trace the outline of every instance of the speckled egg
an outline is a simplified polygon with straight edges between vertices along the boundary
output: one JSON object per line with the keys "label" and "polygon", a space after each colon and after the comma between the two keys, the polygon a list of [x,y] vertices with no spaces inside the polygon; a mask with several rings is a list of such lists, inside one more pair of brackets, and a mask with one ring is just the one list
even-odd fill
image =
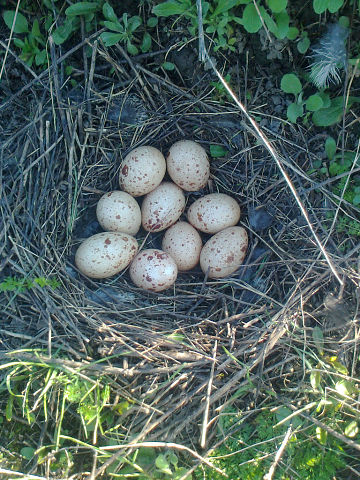
{"label": "speckled egg", "polygon": [[87,238],[79,247],[75,255],[75,263],[78,269],[85,275],[92,278],[105,278],[113,276],[128,266],[136,254],[138,249],[138,244],[135,238],[127,234],[116,232],[102,232]]}
{"label": "speckled egg", "polygon": [[243,262],[245,257],[248,244],[248,236],[246,230],[242,227],[234,226],[236,227],[229,227],[219,232],[213,236],[207,241],[202,249],[200,256],[200,265],[203,272],[205,273],[209,270],[208,278],[223,278],[235,272]]}
{"label": "speckled egg", "polygon": [[142,222],[143,228],[147,231],[155,232],[163,230],[175,223],[179,218],[184,210],[185,206],[185,197],[183,192],[176,184],[169,182],[163,182],[154,190],[145,196],[141,207],[142,217]]}
{"label": "speckled egg", "polygon": [[196,201],[189,207],[187,215],[188,220],[194,227],[203,232],[213,234],[218,232],[230,226],[233,226],[237,224],[240,218],[240,208],[236,200],[226,194],[218,193],[214,193],[203,196]]}
{"label": "speckled egg", "polygon": [[187,191],[197,191],[205,187],[210,175],[210,164],[205,149],[199,144],[190,140],[181,140],[172,145],[170,149],[166,160],[168,173],[173,181],[183,189]]}
{"label": "speckled egg", "polygon": [[166,168],[166,162],[164,157],[158,149],[150,146],[140,146],[131,151],[123,160],[120,169],[119,182],[120,188],[135,197],[144,195],[155,189],[161,182],[165,174]]}
{"label": "speckled egg", "polygon": [[167,253],[161,250],[155,249],[147,249],[139,252],[134,259],[129,270],[130,276],[135,285],[146,290],[157,292],[163,291],[175,283],[178,271],[177,266],[173,258]]}
{"label": "speckled egg", "polygon": [[101,197],[97,205],[96,214],[98,221],[104,230],[126,233],[134,236],[139,230],[141,223],[141,212],[140,207],[136,200],[130,195],[123,191],[113,191],[105,194]]}
{"label": "speckled egg", "polygon": [[180,221],[173,225],[165,232],[162,243],[162,248],[165,252],[169,253],[176,263],[179,271],[186,271],[192,269],[198,264],[202,247],[202,240],[197,230],[192,226],[189,223]]}

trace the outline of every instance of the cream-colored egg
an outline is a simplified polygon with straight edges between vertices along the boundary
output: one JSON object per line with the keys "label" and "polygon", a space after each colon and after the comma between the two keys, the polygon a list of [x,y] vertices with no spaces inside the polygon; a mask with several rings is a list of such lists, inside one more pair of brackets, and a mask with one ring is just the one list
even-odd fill
{"label": "cream-colored egg", "polygon": [[157,292],[163,291],[175,283],[178,271],[177,266],[173,258],[167,253],[161,250],[155,249],[147,249],[139,252],[134,259],[129,270],[130,276],[135,285],[146,290]]}
{"label": "cream-colored egg", "polygon": [[203,188],[207,183],[210,173],[210,164],[205,149],[199,144],[190,140],[181,140],[172,145],[170,149],[166,160],[168,173],[173,181],[183,189],[187,191],[197,191]]}
{"label": "cream-colored egg", "polygon": [[214,235],[207,241],[202,249],[200,256],[200,265],[203,272],[205,273],[209,270],[208,278],[223,278],[235,272],[243,262],[245,257],[248,244],[248,236],[246,230],[242,227],[234,226],[236,227],[229,227],[221,231]]}
{"label": "cream-colored egg", "polygon": [[78,269],[85,275],[92,278],[106,278],[115,275],[128,266],[136,254],[138,249],[138,244],[135,238],[127,234],[116,232],[102,232],[87,238],[79,247],[75,255],[75,263]]}
{"label": "cream-colored egg", "polygon": [[219,193],[212,193],[204,196],[195,201],[189,208],[187,215],[188,220],[194,227],[203,232],[213,234],[218,232],[230,226],[233,226],[237,224],[240,218],[240,208],[235,199],[225,194]]}
{"label": "cream-colored egg", "polygon": [[176,184],[169,182],[163,182],[154,190],[145,196],[141,207],[142,217],[142,222],[143,228],[147,231],[155,232],[163,230],[175,223],[179,218],[184,210],[185,206],[185,197],[183,192]]}
{"label": "cream-colored egg", "polygon": [[180,221],[171,226],[165,233],[162,242],[162,248],[165,252],[169,253],[176,263],[179,271],[186,271],[192,269],[198,264],[202,247],[202,241],[200,236],[196,229],[188,223]]}
{"label": "cream-colored egg", "polygon": [[121,165],[119,179],[120,188],[133,196],[142,196],[154,190],[161,182],[165,174],[166,168],[166,162],[162,153],[156,148],[149,146],[140,146],[131,151],[124,159]]}
{"label": "cream-colored egg", "polygon": [[141,212],[140,207],[136,200],[130,195],[123,191],[113,191],[105,194],[101,197],[97,205],[96,212],[97,219],[104,230],[126,233],[134,236],[138,231],[141,225]]}

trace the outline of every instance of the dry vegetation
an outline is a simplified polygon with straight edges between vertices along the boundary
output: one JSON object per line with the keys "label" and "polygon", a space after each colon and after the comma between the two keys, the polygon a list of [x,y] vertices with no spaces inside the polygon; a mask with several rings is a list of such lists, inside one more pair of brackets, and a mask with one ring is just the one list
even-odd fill
{"label": "dry vegetation", "polygon": [[[283,158],[282,163],[306,209],[312,225],[325,248],[343,285],[338,282],[314,239],[277,165],[233,102],[216,100],[210,72],[200,70],[197,84],[189,88],[176,70],[170,76],[156,67],[156,55],[144,55],[131,60],[120,47],[107,50],[94,39],[75,45],[73,54],[80,56],[83,46],[91,46],[92,55],[78,72],[79,86],[72,88],[63,75],[65,57],[52,47],[52,67],[39,75],[9,56],[3,75],[1,115],[0,226],[1,277],[57,279],[59,287],[39,287],[0,292],[1,314],[0,346],[2,361],[43,359],[49,366],[59,364],[66,370],[87,376],[112,377],[111,391],[132,404],[120,419],[124,444],[147,442],[171,442],[207,457],[207,450],[218,442],[216,423],[223,411],[233,403],[249,415],[261,409],[272,391],[275,404],[293,407],[306,404],[309,368],[304,361],[308,352],[317,352],[312,329],[319,327],[323,333],[325,355],[336,356],[348,369],[350,378],[358,377],[358,315],[359,243],[338,233],[325,214],[340,209],[357,218],[359,210],[343,202],[340,208],[328,182],[322,183],[307,174],[318,155],[324,136],[276,118],[268,108],[267,73],[259,69],[239,65],[239,97],[246,89],[253,91],[252,101],[246,105],[251,115],[269,120],[263,131]],[[73,263],[74,252],[81,239],[96,231],[95,206],[101,194],[116,188],[121,158],[138,144],[151,144],[165,152],[172,143],[184,137],[198,141],[209,151],[210,145],[222,145],[227,154],[211,160],[211,179],[205,193],[218,191],[228,193],[239,201],[243,212],[240,224],[248,230],[250,239],[246,263],[230,278],[208,282],[199,269],[179,276],[174,288],[159,295],[141,291],[132,284],[126,272],[106,281],[92,281],[78,274]],[[142,239],[147,247],[159,247],[160,233]],[[92,478],[100,476],[104,469],[94,456]],[[360,447],[340,432],[343,441],[355,452]],[[356,398],[346,400],[359,415]],[[126,126],[123,121],[130,111],[131,120]],[[187,194],[189,202],[199,194]],[[278,122],[276,131],[271,129],[272,122]],[[190,453],[190,460],[201,461]],[[341,245],[347,241],[345,254]]]}

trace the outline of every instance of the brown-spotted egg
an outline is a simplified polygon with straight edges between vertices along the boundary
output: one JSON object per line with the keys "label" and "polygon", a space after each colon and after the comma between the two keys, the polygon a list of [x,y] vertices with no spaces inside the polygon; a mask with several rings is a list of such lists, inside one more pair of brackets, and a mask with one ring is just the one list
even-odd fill
{"label": "brown-spotted egg", "polygon": [[144,195],[155,189],[161,182],[165,174],[166,168],[166,162],[164,157],[159,150],[151,146],[140,146],[131,151],[124,159],[120,168],[119,180],[120,188],[135,197]]}
{"label": "brown-spotted egg", "polygon": [[175,223],[179,218],[184,210],[185,206],[185,197],[183,191],[178,186],[171,182],[163,182],[154,190],[145,196],[141,207],[142,217],[142,226],[146,231],[155,232],[163,230]]}
{"label": "brown-spotted egg", "polygon": [[139,252],[134,259],[129,269],[130,277],[135,285],[146,290],[157,292],[163,291],[175,283],[178,271],[176,263],[170,255],[162,250],[154,249],[147,249]]}
{"label": "brown-spotted egg", "polygon": [[202,249],[200,256],[200,267],[205,274],[209,269],[208,278],[223,278],[235,272],[243,262],[245,257],[248,244],[248,236],[246,231],[243,227],[236,226],[229,227],[221,231],[214,235],[207,241]]}
{"label": "brown-spotted egg", "polygon": [[85,275],[92,278],[105,278],[113,276],[128,266],[136,254],[138,249],[138,244],[135,238],[127,234],[116,232],[102,232],[87,238],[78,248],[75,255],[75,263],[79,270]]}
{"label": "brown-spotted egg", "polygon": [[123,191],[113,191],[105,194],[101,197],[97,205],[96,214],[98,221],[104,230],[126,233],[133,235],[137,233],[141,225],[141,212],[140,207],[136,200],[130,195]]}
{"label": "brown-spotted egg", "polygon": [[197,191],[204,188],[209,178],[210,172],[210,164],[205,149],[199,144],[191,140],[180,140],[171,146],[166,160],[167,166],[167,170],[172,180],[183,189],[187,191]]}
{"label": "brown-spotted egg", "polygon": [[240,218],[240,208],[236,200],[228,195],[221,193],[213,193],[204,196],[198,199],[189,207],[187,215],[188,220],[194,227],[203,232],[213,234],[218,232],[230,226],[233,226],[237,224]]}
{"label": "brown-spotted egg", "polygon": [[202,247],[202,240],[197,230],[187,222],[180,221],[171,226],[165,233],[162,242],[162,248],[165,252],[169,253],[176,263],[179,271],[187,271],[193,268],[198,264]]}

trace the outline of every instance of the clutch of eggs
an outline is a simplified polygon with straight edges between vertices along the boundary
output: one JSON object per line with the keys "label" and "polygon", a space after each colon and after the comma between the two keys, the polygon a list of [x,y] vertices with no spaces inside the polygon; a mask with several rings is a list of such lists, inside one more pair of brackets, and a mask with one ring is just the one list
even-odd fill
{"label": "clutch of eggs", "polygon": [[[108,192],[101,197],[96,208],[97,219],[105,232],[87,238],[79,247],[75,255],[75,263],[80,271],[88,277],[100,279],[115,275],[130,265],[130,277],[135,285],[146,290],[157,292],[167,289],[176,281],[178,272],[189,271],[199,263],[202,270],[210,278],[222,278],[234,273],[244,260],[248,241],[247,234],[244,228],[236,226],[240,218],[240,207],[234,198],[222,193],[214,193],[203,196],[190,205],[187,214],[188,222],[179,220],[185,208],[185,196],[183,191],[198,191],[206,186],[210,173],[210,165],[206,152],[201,145],[190,140],[181,140],[172,145],[165,160],[160,150],[150,146],[137,147],[127,154],[121,163],[119,177],[120,191]],[[138,243],[134,237],[142,226],[148,232],[165,231],[162,242],[162,250],[148,249],[138,252]],[[203,247],[199,231],[212,235]],[[166,170],[173,182],[163,181]],[[144,196],[141,208],[135,197]]]}

